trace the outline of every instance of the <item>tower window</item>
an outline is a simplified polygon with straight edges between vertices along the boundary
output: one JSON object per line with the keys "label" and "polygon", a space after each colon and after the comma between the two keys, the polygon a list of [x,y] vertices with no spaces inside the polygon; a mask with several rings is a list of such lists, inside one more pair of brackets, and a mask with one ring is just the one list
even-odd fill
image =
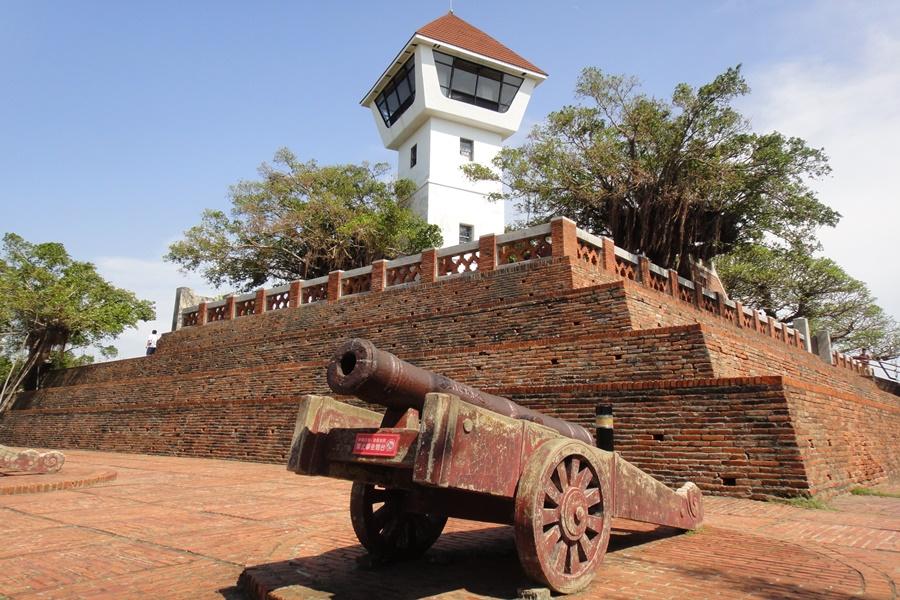
{"label": "tower window", "polygon": [[415,79],[414,58],[410,58],[399,70],[376,98],[375,102],[387,127],[393,125],[399,118],[412,104],[415,98]]}
{"label": "tower window", "polygon": [[469,161],[474,160],[474,144],[472,140],[463,138],[460,138],[460,145],[459,149],[460,155],[464,157]]}
{"label": "tower window", "polygon": [[459,244],[470,242],[474,240],[474,226],[466,224],[459,224]]}
{"label": "tower window", "polygon": [[415,143],[410,150],[410,160],[409,164],[410,168],[416,167],[417,161],[417,146]]}
{"label": "tower window", "polygon": [[472,104],[502,113],[507,111],[524,79],[434,50],[433,52],[442,94],[452,99]]}

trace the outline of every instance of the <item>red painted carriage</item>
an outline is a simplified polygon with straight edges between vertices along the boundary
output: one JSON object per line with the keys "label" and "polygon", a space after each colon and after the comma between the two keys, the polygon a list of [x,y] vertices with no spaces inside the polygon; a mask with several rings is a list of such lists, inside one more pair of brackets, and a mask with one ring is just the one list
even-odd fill
{"label": "red painted carriage", "polygon": [[351,340],[340,348],[328,367],[328,383],[334,391],[387,407],[384,415],[325,396],[307,396],[302,400],[293,439],[288,468],[295,473],[353,480],[350,505],[353,527],[361,543],[372,553],[390,559],[415,557],[426,551],[439,537],[448,517],[514,525],[516,547],[525,573],[557,592],[572,593],[587,587],[606,552],[612,516],[686,529],[698,528],[702,520],[702,499],[698,487],[688,482],[675,492],[615,454],[593,447],[592,436],[582,427],[521,407],[507,399],[487,394],[404,362],[364,340]]}

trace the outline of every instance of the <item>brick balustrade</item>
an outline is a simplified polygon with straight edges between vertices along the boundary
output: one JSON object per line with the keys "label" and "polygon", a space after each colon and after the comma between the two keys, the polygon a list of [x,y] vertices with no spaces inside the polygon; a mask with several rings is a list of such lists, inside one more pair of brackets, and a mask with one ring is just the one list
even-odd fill
{"label": "brick balustrade", "polygon": [[[379,293],[396,287],[434,282],[442,279],[501,269],[507,266],[552,257],[570,257],[586,268],[618,276],[672,297],[699,310],[714,314],[740,328],[746,328],[805,352],[805,337],[798,331],[775,319],[748,308],[677,274],[675,270],[666,270],[652,263],[646,258],[617,247],[612,239],[594,235],[577,228],[575,221],[558,216],[549,223],[500,235],[488,234],[476,241],[440,249],[428,249],[418,255],[377,261],[372,265],[347,271],[332,271],[329,275],[306,281],[297,281],[281,286],[185,308],[182,312],[182,326],[202,326],[215,321],[226,320],[323,301],[335,302],[343,298],[372,292]],[[871,369],[863,363],[835,351],[831,364],[865,376],[871,376]]]}

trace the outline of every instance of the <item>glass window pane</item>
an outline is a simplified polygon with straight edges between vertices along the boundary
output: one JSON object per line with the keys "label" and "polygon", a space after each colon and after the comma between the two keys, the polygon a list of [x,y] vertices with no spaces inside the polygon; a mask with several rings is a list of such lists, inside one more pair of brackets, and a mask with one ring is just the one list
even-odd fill
{"label": "glass window pane", "polygon": [[464,156],[469,161],[473,160],[474,148],[473,141],[468,139],[460,138],[460,155]]}
{"label": "glass window pane", "polygon": [[388,121],[389,117],[389,113],[384,100],[381,96],[376,102],[380,113],[385,121]]}
{"label": "glass window pane", "polygon": [[504,83],[510,84],[518,87],[523,83],[523,78],[518,77],[507,74],[503,74],[503,79]]}
{"label": "glass window pane", "polygon": [[512,102],[517,92],[518,88],[507,84],[503,84],[500,96],[500,104],[508,107]]}
{"label": "glass window pane", "polygon": [[483,75],[479,75],[477,86],[477,92],[476,96],[480,98],[495,102],[499,101],[501,83],[496,80],[484,77]]}
{"label": "glass window pane", "polygon": [[474,72],[454,68],[451,87],[454,91],[458,91],[471,96],[475,95],[477,77]]}
{"label": "glass window pane", "polygon": [[479,76],[499,81],[502,80],[503,74],[500,72],[490,68],[482,67],[479,71]]}
{"label": "glass window pane", "polygon": [[405,72],[401,71],[394,75],[389,85],[396,88],[402,80],[405,80],[406,76]]}
{"label": "glass window pane", "polygon": [[497,102],[483,99],[481,98],[476,98],[475,103],[477,106],[499,112],[499,105]]}
{"label": "glass window pane", "polygon": [[443,63],[449,65],[453,65],[453,57],[438,51],[434,50],[433,51],[434,58],[436,62]]}
{"label": "glass window pane", "polygon": [[400,103],[395,93],[390,93],[386,95],[386,100],[389,112],[392,114],[396,111]]}
{"label": "glass window pane", "polygon": [[454,69],[460,69],[472,72],[477,73],[481,67],[476,64],[463,59],[455,58],[453,64]]}
{"label": "glass window pane", "polygon": [[414,59],[410,58],[375,99],[375,103],[387,126],[390,127],[412,103],[415,94],[414,79]]}
{"label": "glass window pane", "polygon": [[432,50],[442,93],[452,99],[472,104],[502,113],[507,111],[524,79],[441,52]]}
{"label": "glass window pane", "polygon": [[450,83],[451,75],[451,67],[437,62],[436,66],[439,80],[439,84],[443,87],[449,87]]}
{"label": "glass window pane", "polygon": [[398,84],[396,89],[398,94],[399,98],[401,104],[405,103],[411,95],[411,91],[407,80],[403,78]]}

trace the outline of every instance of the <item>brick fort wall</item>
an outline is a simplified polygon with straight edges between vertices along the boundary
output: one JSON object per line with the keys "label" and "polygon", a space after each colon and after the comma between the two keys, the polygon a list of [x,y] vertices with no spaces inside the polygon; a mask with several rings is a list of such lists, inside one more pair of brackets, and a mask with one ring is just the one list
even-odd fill
{"label": "brick fort wall", "polygon": [[488,260],[512,251],[479,242],[480,270],[461,274],[440,274],[441,256],[423,252],[420,267],[425,275],[417,283],[380,287],[373,283],[369,292],[207,323],[164,335],[155,355],[53,372],[40,390],[21,394],[12,409],[0,419],[0,442],[8,445],[109,450],[284,463],[301,394],[328,394],[323,368],[336,345],[348,337],[363,337],[411,362],[551,414],[592,427],[597,404],[614,406],[617,450],[628,460],[674,486],[689,479],[711,492],[754,498],[834,493],[900,473],[900,452],[895,437],[900,428],[900,398],[882,391],[854,365],[832,366],[797,347],[800,334],[773,323],[767,334],[740,309],[684,292],[684,283],[648,270],[647,264],[614,254],[606,241],[590,246],[581,237],[573,244],[574,223],[560,234],[558,221],[552,234],[533,237],[554,251],[522,253],[523,260],[500,266]]}

